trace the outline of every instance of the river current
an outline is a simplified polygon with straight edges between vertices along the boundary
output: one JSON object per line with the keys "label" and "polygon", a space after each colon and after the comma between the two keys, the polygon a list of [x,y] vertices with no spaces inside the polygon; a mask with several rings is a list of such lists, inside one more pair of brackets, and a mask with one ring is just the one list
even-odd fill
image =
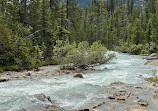
{"label": "river current", "polygon": [[84,74],[84,79],[74,78],[70,75],[59,76],[36,79],[14,80],[6,82],[0,83],[0,111],[15,111],[22,108],[27,109],[29,109],[26,111],[43,111],[45,110],[39,107],[37,107],[37,102],[31,95],[43,93],[48,96],[49,96],[58,103],[58,105],[69,111],[74,110],[91,103],[97,101],[97,99],[102,98],[106,98],[106,95],[101,95],[103,94],[99,93],[98,92],[102,91],[95,86],[106,86],[114,82],[116,82],[120,81],[129,84],[136,84],[143,83],[145,78],[152,76],[152,70],[158,68],[156,67],[144,65],[147,62],[140,56],[132,55],[115,52],[116,56],[116,58],[105,64],[96,67],[97,71],[92,72],[88,74]]}

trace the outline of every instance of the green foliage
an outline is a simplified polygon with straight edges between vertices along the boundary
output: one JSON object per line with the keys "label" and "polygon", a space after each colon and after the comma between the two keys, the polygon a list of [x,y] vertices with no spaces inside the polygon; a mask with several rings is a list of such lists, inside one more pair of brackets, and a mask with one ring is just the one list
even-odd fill
{"label": "green foliage", "polygon": [[0,73],[3,73],[4,71],[0,66]]}
{"label": "green foliage", "polygon": [[107,51],[107,50],[101,43],[95,42],[90,46],[89,51],[88,57],[90,64],[100,63],[104,63],[106,59],[105,58],[105,54]]}
{"label": "green foliage", "polygon": [[56,46],[54,48],[54,54],[55,54],[54,58],[59,62],[63,64],[68,64],[72,65],[73,63],[73,66],[78,67],[86,66],[91,64],[100,63],[104,63],[106,60],[105,54],[107,51],[107,50],[101,43],[95,42],[90,46],[89,46],[88,42],[84,41],[79,43],[77,47],[76,44],[77,43],[70,44],[68,41],[64,42],[60,40],[58,40]]}
{"label": "green foliage", "polygon": [[[18,66],[19,69],[25,69],[36,68],[42,65],[54,64],[61,63],[73,63],[77,66],[81,66],[85,64],[94,64],[92,63],[107,61],[104,59],[104,54],[106,50],[105,46],[110,49],[114,49],[121,52],[125,52],[133,54],[148,53],[158,52],[158,6],[158,1],[153,0],[147,5],[142,9],[134,6],[134,0],[127,0],[126,5],[121,3],[119,1],[115,2],[114,0],[107,0],[107,4],[105,4],[104,0],[92,0],[91,6],[83,7],[78,7],[77,2],[73,0],[62,1],[58,2],[60,0],[29,0],[27,4],[23,1],[15,0],[0,0],[0,5],[0,67],[5,66]],[[62,40],[64,41],[59,41],[58,39]]]}
{"label": "green foliage", "polygon": [[15,71],[19,70],[19,69],[18,65],[13,65],[9,66],[5,66],[1,67],[2,71]]}
{"label": "green foliage", "polygon": [[141,52],[144,53],[151,54],[155,52],[158,52],[158,47],[156,43],[152,42],[148,43],[147,42]]}
{"label": "green foliage", "polygon": [[132,45],[131,45],[129,49],[129,53],[132,54],[137,54],[135,55],[141,54],[141,50],[143,49],[143,45],[142,44],[134,45],[136,44]]}

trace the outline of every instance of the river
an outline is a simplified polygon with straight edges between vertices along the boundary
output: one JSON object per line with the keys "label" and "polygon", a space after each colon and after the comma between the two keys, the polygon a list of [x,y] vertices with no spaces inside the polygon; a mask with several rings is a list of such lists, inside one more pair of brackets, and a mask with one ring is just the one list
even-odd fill
{"label": "river", "polygon": [[[152,70],[158,68],[156,67],[144,65],[147,62],[140,56],[132,55],[115,52],[116,56],[116,58],[105,64],[96,67],[97,71],[92,72],[88,74],[84,74],[84,79],[73,78],[72,75],[57,76],[44,78],[19,80],[14,80],[6,82],[0,83],[0,111],[15,111],[22,108],[27,109],[29,109],[26,111],[43,111],[45,110],[37,107],[37,102],[32,102],[36,100],[31,95],[43,93],[49,96],[58,103],[58,105],[69,111],[72,110],[78,109],[91,103],[97,101],[101,98],[106,98],[106,96],[98,92],[102,91],[96,87],[97,85],[102,86],[106,86],[114,82],[120,81],[129,84],[136,84],[143,83],[145,78],[152,76]],[[107,69],[104,68],[106,67]]]}

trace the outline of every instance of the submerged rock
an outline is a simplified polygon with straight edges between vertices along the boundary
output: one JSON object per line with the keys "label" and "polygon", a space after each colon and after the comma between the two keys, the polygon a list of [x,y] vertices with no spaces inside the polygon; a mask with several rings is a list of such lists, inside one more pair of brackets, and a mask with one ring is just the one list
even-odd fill
{"label": "submerged rock", "polygon": [[[43,102],[47,104],[41,104],[40,105],[40,102],[38,106],[42,105],[40,106],[43,107],[47,110],[45,111],[64,111],[64,109],[58,106],[56,106],[55,102],[52,101],[50,97],[51,96],[46,96],[46,95],[42,93],[40,94],[35,94],[34,97]],[[46,103],[50,103],[48,104]]]}
{"label": "submerged rock", "polygon": [[80,73],[75,75],[72,77],[79,78],[84,78],[82,74]]}
{"label": "submerged rock", "polygon": [[41,101],[50,101],[48,102],[52,103],[52,101],[50,97],[51,96],[47,96],[42,93],[40,94],[35,94],[34,97]]}

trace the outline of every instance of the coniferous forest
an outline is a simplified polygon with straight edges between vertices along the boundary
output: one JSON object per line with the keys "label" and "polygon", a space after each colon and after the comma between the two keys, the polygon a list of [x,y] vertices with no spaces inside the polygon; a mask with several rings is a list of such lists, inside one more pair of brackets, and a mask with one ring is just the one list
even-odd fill
{"label": "coniferous forest", "polygon": [[[84,64],[90,64],[99,62],[103,62],[102,57],[97,56],[101,56],[103,51],[112,50],[122,52],[126,52],[132,54],[150,54],[158,51],[158,0],[144,0],[143,2],[139,3],[134,0],[127,0],[123,2],[120,0],[92,0],[90,5],[83,6],[79,5],[76,0],[0,0],[0,67],[0,71],[11,70],[17,70],[37,68],[42,65],[57,64],[64,62],[64,63],[71,62],[78,65],[82,66]],[[88,53],[88,57],[82,58],[86,54]],[[83,53],[85,50],[89,50],[87,52]],[[76,58],[81,58],[81,59],[76,60]]]}

